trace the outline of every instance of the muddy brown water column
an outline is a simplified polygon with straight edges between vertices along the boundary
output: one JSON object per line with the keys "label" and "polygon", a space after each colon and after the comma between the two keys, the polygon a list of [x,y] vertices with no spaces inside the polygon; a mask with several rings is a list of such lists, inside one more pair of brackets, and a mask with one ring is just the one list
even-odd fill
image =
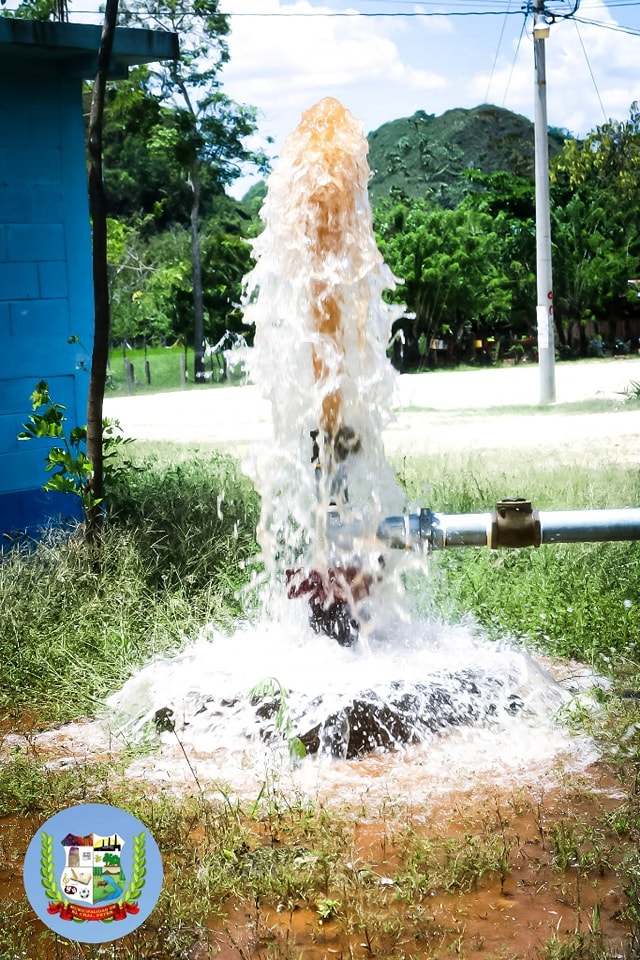
{"label": "muddy brown water column", "polygon": [[[386,354],[392,321],[403,309],[385,304],[381,291],[395,287],[395,280],[376,246],[367,189],[370,171],[367,161],[368,144],[360,122],[336,100],[328,97],[305,112],[298,127],[288,137],[270,181],[261,214],[266,228],[254,243],[255,269],[248,277],[245,320],[256,324],[256,382],[263,378],[271,398],[274,428],[272,463],[257,475],[270,488],[263,494],[264,540],[273,556],[276,577],[282,574],[282,558],[291,553],[294,562],[285,565],[289,597],[306,596],[312,610],[311,625],[350,643],[352,613],[379,572],[379,544],[372,546],[375,556],[370,558],[361,543],[339,551],[327,539],[327,511],[379,513],[389,489],[397,490],[394,476],[384,457],[381,428],[389,417],[394,375]],[[300,528],[307,527],[308,555],[302,560],[287,544],[304,540]],[[271,497],[271,490],[287,491],[284,509]],[[306,478],[295,468],[296,464],[311,464]],[[369,521],[371,540],[375,537],[377,522]]]}
{"label": "muddy brown water column", "polygon": [[[314,377],[323,395],[319,425],[324,443],[323,458],[328,480],[333,472],[336,461],[340,462],[359,448],[361,442],[352,427],[345,423],[344,398],[341,382],[349,374],[345,357],[345,333],[347,324],[355,324],[359,349],[364,349],[366,342],[366,312],[357,309],[354,314],[346,307],[342,286],[342,278],[336,275],[323,276],[328,258],[339,259],[358,234],[358,217],[357,198],[359,190],[366,189],[369,171],[360,149],[354,149],[354,118],[336,99],[326,98],[306,113],[292,138],[293,143],[297,134],[301,141],[300,162],[309,163],[310,159],[317,165],[321,183],[309,194],[304,230],[309,245],[310,271],[313,277],[311,314],[319,342],[311,348]],[[328,342],[335,348],[330,363],[325,357]],[[338,386],[330,386],[337,379]]]}

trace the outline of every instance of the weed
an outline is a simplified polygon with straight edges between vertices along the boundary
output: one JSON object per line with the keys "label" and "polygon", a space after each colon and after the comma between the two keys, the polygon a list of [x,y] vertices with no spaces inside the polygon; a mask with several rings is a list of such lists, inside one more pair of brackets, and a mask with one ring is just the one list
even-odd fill
{"label": "weed", "polygon": [[71,802],[84,802],[102,790],[110,769],[106,765],[94,764],[83,764],[70,771],[51,771],[43,760],[30,757],[20,750],[16,750],[10,758],[2,760],[0,764],[0,816],[24,816],[38,813],[43,820]]}
{"label": "weed", "polygon": [[290,758],[295,761],[304,758],[306,754],[306,747],[298,737],[293,734],[293,722],[288,710],[287,699],[287,692],[283,686],[277,679],[272,677],[262,681],[251,689],[249,693],[249,699],[253,705],[258,705],[258,715],[268,722],[263,735],[267,740],[271,737],[270,726],[274,736],[286,740]]}
{"label": "weed", "polygon": [[[87,431],[85,426],[66,427],[65,406],[52,400],[47,382],[39,381],[31,395],[32,413],[16,438],[23,441],[41,439],[58,442],[48,448],[45,458],[45,469],[51,476],[43,485],[43,490],[65,494],[77,498],[80,502],[84,519],[88,521],[95,509],[102,501],[93,497],[90,484],[93,467],[86,454]],[[131,465],[114,462],[119,449],[132,441],[121,436],[118,425],[115,421],[103,420],[103,437],[105,484],[114,483],[126,474]]]}
{"label": "weed", "polygon": [[341,902],[338,900],[326,898],[320,898],[316,903],[316,908],[319,918],[319,923],[329,922],[337,917],[341,908]]}
{"label": "weed", "polygon": [[626,401],[631,402],[640,400],[640,382],[632,380],[627,386],[624,391],[624,396]]}

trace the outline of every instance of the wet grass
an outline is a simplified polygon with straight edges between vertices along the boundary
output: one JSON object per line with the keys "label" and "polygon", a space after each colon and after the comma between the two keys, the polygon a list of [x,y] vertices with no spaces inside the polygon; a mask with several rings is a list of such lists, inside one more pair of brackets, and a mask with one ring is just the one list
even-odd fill
{"label": "wet grass", "polygon": [[[468,810],[462,800],[438,817],[421,809],[322,804],[287,793],[266,779],[250,802],[222,792],[178,798],[145,790],[124,778],[125,756],[59,770],[40,747],[35,733],[54,722],[86,714],[144,661],[179,647],[206,623],[231,624],[241,610],[255,552],[256,495],[231,458],[202,449],[197,455],[163,444],[152,457],[141,445],[126,476],[112,489],[105,537],[101,549],[62,539],[15,547],[0,563],[0,720],[5,731],[22,729],[26,737],[5,743],[0,766],[0,960],[59,960],[103,956],[118,960],[204,960],[208,957],[318,960],[325,956],[398,958],[493,957],[556,960],[629,960],[640,955],[640,553],[636,543],[545,547],[517,552],[461,551],[433,555],[430,578],[411,585],[424,611],[454,620],[472,615],[492,636],[512,635],[552,655],[575,657],[606,673],[613,683],[597,700],[574,710],[565,720],[598,739],[619,795],[607,805],[586,784],[571,781],[553,798],[532,791],[485,799]],[[87,801],[113,803],[128,809],[147,824],[161,847],[167,879],[157,908],[137,933],[103,949],[56,938],[35,921],[22,892],[19,864],[37,825],[68,804]],[[579,470],[575,465],[529,462],[512,454],[508,463],[487,465],[481,457],[404,460],[396,465],[411,500],[444,512],[487,510],[504,495],[527,495],[542,509],[638,504],[640,483],[637,469],[618,465]],[[557,929],[536,927],[526,948],[492,942],[486,919],[508,911],[531,892],[531,912],[543,897],[564,919]]]}
{"label": "wet grass", "polygon": [[258,513],[257,496],[232,459],[215,452],[205,458],[173,463],[148,458],[133,465],[110,490],[108,514],[102,544],[88,545],[80,539],[52,535],[38,543],[16,544],[0,561],[0,592],[3,614],[0,630],[0,708],[37,711],[40,721],[66,719],[87,714],[138,667],[158,654],[178,649],[207,623],[230,624],[243,607],[242,592],[249,576],[245,566],[255,554],[255,529]]}

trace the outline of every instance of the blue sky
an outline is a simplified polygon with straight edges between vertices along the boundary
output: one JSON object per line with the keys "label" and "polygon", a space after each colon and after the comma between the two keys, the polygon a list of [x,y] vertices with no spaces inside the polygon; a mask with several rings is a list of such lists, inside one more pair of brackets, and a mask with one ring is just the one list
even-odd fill
{"label": "blue sky", "polygon": [[[532,17],[524,17],[519,0],[448,0],[420,3],[397,0],[332,0],[328,4],[307,0],[224,0],[223,8],[231,14],[230,61],[223,73],[224,88],[233,99],[259,107],[261,133],[274,137],[273,153],[297,124],[303,111],[325,96],[335,96],[362,121],[365,134],[391,120],[422,110],[438,115],[453,107],[472,107],[488,101],[533,118],[534,96]],[[627,119],[632,101],[640,99],[640,3],[582,0],[575,19],[557,19],[546,43],[548,123],[581,136],[608,118]],[[567,13],[568,4],[549,0],[548,7]],[[351,11],[353,16],[327,15]],[[420,12],[429,16],[400,16]]]}

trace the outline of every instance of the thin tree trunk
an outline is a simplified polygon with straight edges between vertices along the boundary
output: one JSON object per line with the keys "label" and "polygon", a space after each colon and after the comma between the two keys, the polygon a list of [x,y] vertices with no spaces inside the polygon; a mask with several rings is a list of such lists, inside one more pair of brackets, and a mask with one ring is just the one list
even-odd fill
{"label": "thin tree trunk", "polygon": [[[89,485],[93,500],[103,500],[103,402],[108,361],[110,320],[107,262],[107,228],[106,205],[103,178],[102,149],[103,119],[106,86],[116,25],[119,0],[106,0],[105,15],[98,58],[98,67],[93,89],[90,114],[88,141],[89,173],[89,206],[92,223],[94,306],[94,339],[89,387],[87,415],[87,455],[92,464],[92,474]],[[87,517],[87,539],[96,539],[101,530],[102,508],[99,504],[92,509]]]}
{"label": "thin tree trunk", "polygon": [[192,257],[194,317],[194,378],[196,383],[204,380],[204,316],[201,255],[199,227],[200,191],[200,180],[196,161],[190,177],[190,184],[192,191],[192,202],[190,218]]}

